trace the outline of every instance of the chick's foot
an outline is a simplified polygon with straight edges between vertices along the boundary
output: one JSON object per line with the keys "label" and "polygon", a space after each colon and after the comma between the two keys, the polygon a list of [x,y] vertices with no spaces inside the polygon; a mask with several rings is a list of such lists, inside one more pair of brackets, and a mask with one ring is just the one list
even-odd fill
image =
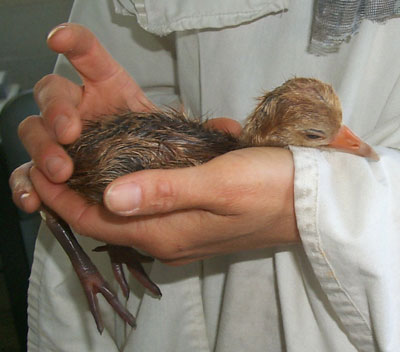
{"label": "chick's foot", "polygon": [[95,248],[94,251],[99,252],[107,252],[109,255],[114,275],[122,290],[126,298],[129,296],[129,287],[121,265],[125,264],[132,275],[146,288],[154,295],[161,298],[162,294],[158,287],[149,277],[140,263],[148,263],[155,260],[151,257],[143,255],[133,248],[129,247],[106,244]]}
{"label": "chick's foot", "polygon": [[124,306],[113,291],[110,285],[103,277],[78,242],[75,236],[67,223],[63,220],[54,212],[45,206],[42,206],[41,213],[42,217],[53,234],[61,245],[68,256],[85,292],[88,302],[90,310],[95,320],[98,330],[101,334],[104,328],[96,294],[101,293],[119,316],[132,327],[136,328],[136,319]]}

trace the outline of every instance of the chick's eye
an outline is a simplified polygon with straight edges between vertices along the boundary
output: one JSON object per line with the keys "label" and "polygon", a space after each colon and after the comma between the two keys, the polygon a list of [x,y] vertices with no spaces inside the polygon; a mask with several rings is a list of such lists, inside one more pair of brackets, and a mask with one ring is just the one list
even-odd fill
{"label": "chick's eye", "polygon": [[313,140],[318,140],[323,139],[325,138],[325,134],[323,131],[315,129],[309,129],[304,131],[306,138]]}
{"label": "chick's eye", "polygon": [[308,139],[312,139],[316,140],[318,139],[322,139],[322,137],[318,135],[312,134],[306,134],[306,136]]}

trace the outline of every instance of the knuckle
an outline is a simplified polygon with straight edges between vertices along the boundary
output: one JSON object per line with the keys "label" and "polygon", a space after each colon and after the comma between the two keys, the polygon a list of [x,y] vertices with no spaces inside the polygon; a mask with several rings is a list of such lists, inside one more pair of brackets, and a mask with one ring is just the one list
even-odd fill
{"label": "knuckle", "polygon": [[11,174],[9,180],[9,186],[13,193],[17,193],[29,191],[32,189],[32,183],[30,182],[29,173],[30,168],[33,164],[30,162],[17,167]]}
{"label": "knuckle", "polygon": [[19,167],[12,171],[12,172],[9,178],[9,186],[12,192],[18,192],[18,188],[19,184],[18,179],[20,171],[20,167]]}
{"label": "knuckle", "polygon": [[18,126],[17,132],[20,139],[23,140],[27,135],[27,134],[31,129],[32,124],[36,119],[38,117],[34,116],[29,116],[23,120]]}
{"label": "knuckle", "polygon": [[27,130],[26,127],[26,119],[22,121],[18,126],[17,132],[20,139],[23,139]]}
{"label": "knuckle", "polygon": [[34,96],[37,103],[43,114],[47,107],[53,104],[57,101],[61,93],[66,94],[65,92],[69,92],[69,81],[62,77],[58,75],[54,74],[50,74],[45,76],[36,83],[34,87]]}
{"label": "knuckle", "polygon": [[154,190],[154,194],[149,205],[152,209],[156,211],[160,210],[164,211],[168,211],[173,209],[176,201],[175,196],[176,198],[176,192],[170,181],[161,179],[156,184]]}
{"label": "knuckle", "polygon": [[60,104],[56,104],[58,103],[58,99],[55,97],[51,97],[53,98],[48,99],[45,106],[43,106],[42,113],[43,117],[48,120],[52,121],[60,112],[63,108]]}
{"label": "knuckle", "polygon": [[42,90],[50,85],[54,84],[60,77],[56,74],[48,74],[41,78],[34,86],[34,93],[36,97]]}
{"label": "knuckle", "polygon": [[159,180],[156,186],[156,195],[160,197],[161,198],[168,198],[174,195],[174,190],[171,183],[168,180],[162,179],[160,180]]}

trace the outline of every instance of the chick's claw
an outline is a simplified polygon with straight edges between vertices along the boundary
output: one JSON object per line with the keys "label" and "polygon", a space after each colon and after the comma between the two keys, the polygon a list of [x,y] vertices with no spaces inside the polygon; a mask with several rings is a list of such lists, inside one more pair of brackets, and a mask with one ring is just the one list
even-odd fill
{"label": "chick's claw", "polygon": [[124,307],[115,294],[108,283],[104,279],[99,272],[95,273],[88,274],[85,278],[81,278],[81,282],[89,304],[89,308],[95,320],[98,330],[101,334],[104,328],[99,308],[98,301],[96,294],[100,292],[108,302],[113,308],[116,313],[127,323],[132,327],[136,329],[136,320],[134,316]]}
{"label": "chick's claw", "polygon": [[99,252],[107,252],[110,258],[114,275],[122,290],[125,297],[129,297],[129,288],[123,271],[122,264],[125,264],[132,275],[146,288],[154,295],[161,298],[162,294],[158,287],[149,277],[140,263],[148,263],[154,261],[153,257],[146,256],[133,249],[135,248],[107,244],[95,248],[94,251]]}

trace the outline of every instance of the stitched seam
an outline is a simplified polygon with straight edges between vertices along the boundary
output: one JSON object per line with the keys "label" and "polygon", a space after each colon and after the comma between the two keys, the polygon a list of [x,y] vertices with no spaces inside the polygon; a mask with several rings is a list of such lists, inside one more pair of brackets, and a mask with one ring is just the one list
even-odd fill
{"label": "stitched seam", "polygon": [[[351,305],[359,315],[364,323],[371,333],[372,333],[371,327],[367,320],[352,299],[350,295],[340,282],[325,252],[322,248],[322,241],[319,227],[318,222],[318,218],[319,190],[319,186],[317,182],[317,189],[316,187],[317,194],[315,208],[315,220],[316,232],[318,240],[318,250],[321,256],[329,270],[332,274],[332,276],[338,287],[345,295]],[[318,166],[317,168],[317,176],[319,179]]]}
{"label": "stitched seam", "polygon": [[[331,274],[332,280],[326,275],[322,278],[321,285],[325,287],[326,292],[329,297],[335,292],[324,284],[324,282],[333,282],[336,286],[338,291],[342,293],[347,300],[347,305],[352,308],[354,314],[359,316],[372,337],[372,330],[370,325],[349,294],[340,282],[325,252],[322,247],[322,240],[318,222],[319,217],[318,216],[319,208],[318,206],[320,198],[319,185],[319,181],[316,184],[316,194],[314,208],[314,213],[315,225],[314,229],[317,236],[317,244],[318,256],[322,262],[316,265],[326,266]],[[320,158],[320,154],[317,155],[314,150],[313,157],[314,161],[316,164],[316,172],[317,180],[319,180],[318,155]],[[366,341],[364,336],[361,341],[358,338],[357,341],[370,344]],[[349,324],[342,321],[347,327]],[[330,301],[334,304],[335,304],[335,301]],[[349,333],[352,334],[349,329]]]}
{"label": "stitched seam", "polygon": [[[158,30],[167,28],[171,28],[173,26],[181,23],[185,21],[190,20],[206,19],[212,17],[220,17],[243,16],[247,16],[257,14],[263,10],[271,8],[269,6],[265,6],[254,9],[254,10],[234,12],[224,13],[219,13],[205,14],[197,15],[183,16],[173,21],[167,23],[169,24],[155,25],[146,25],[153,30]],[[271,12],[269,14],[279,13],[285,10],[285,8],[281,8]],[[269,13],[261,13],[259,15],[266,15]]]}
{"label": "stitched seam", "polygon": [[[341,320],[348,330],[350,339],[359,346],[357,347],[367,347],[371,345],[371,338],[373,342],[372,330],[366,319],[348,293],[341,284],[335,272],[322,247],[322,239],[318,224],[318,205],[320,200],[319,183],[309,186],[313,200],[312,215],[313,219],[307,222],[299,221],[299,230],[303,227],[304,233],[302,237],[307,255],[317,277],[322,287],[328,298]],[[317,151],[306,148],[292,148],[299,151],[304,155],[300,156],[302,165],[298,169],[303,168],[309,170],[313,170],[312,175],[319,179],[318,157],[321,158]],[[353,330],[351,322],[355,319],[360,319],[356,321],[357,325],[368,329],[369,336],[365,334],[354,336]],[[343,305],[350,310],[348,315],[351,319],[346,321],[342,319]],[[300,194],[299,201],[302,202],[307,195]],[[317,238],[313,240],[316,237],[312,234],[316,234]]]}

